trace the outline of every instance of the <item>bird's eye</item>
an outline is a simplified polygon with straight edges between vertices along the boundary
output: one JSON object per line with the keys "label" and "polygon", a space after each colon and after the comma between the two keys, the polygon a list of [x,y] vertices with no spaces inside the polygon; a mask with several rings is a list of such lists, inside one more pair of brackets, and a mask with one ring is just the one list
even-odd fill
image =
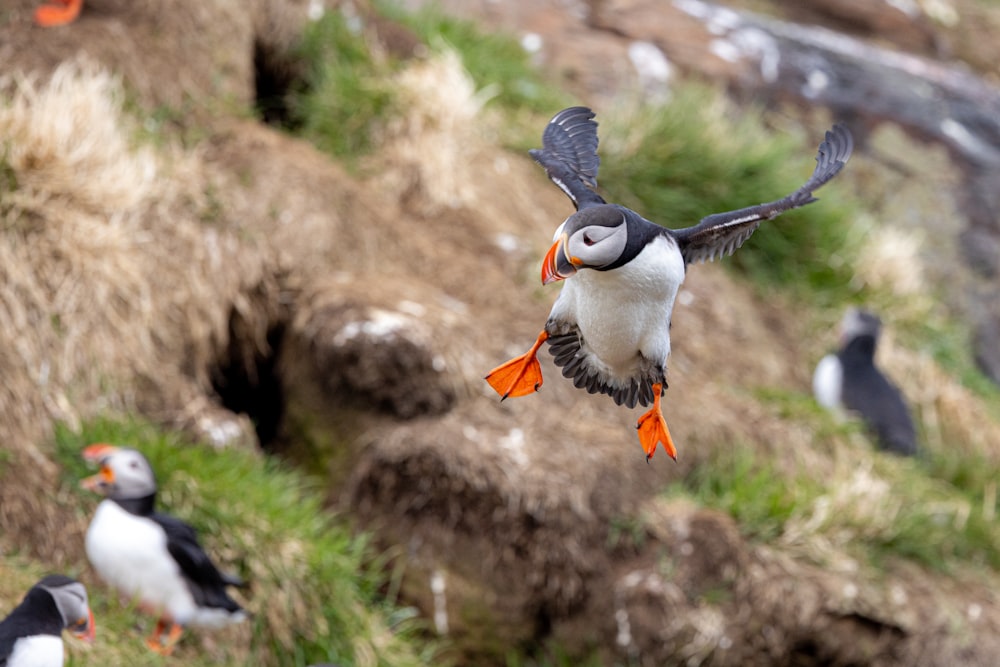
{"label": "bird's eye", "polygon": [[596,242],[589,234],[585,234],[583,238],[583,240],[586,246],[591,246],[595,244]]}

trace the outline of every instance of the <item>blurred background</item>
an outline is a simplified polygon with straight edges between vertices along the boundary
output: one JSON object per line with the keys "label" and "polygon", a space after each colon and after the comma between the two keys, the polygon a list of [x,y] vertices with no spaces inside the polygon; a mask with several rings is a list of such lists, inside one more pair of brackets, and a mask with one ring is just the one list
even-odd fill
{"label": "blurred background", "polygon": [[[35,25],[35,0],[3,0],[0,23],[0,616],[45,572],[60,571],[87,583],[99,633],[92,647],[69,640],[67,665],[162,664],[141,642],[150,622],[99,582],[82,553],[83,535],[98,500],[76,486],[88,471],[78,452],[95,440],[133,445],[146,453],[158,473],[163,507],[197,526],[212,557],[251,583],[239,598],[255,615],[242,627],[186,634],[173,658],[191,665],[992,665],[1000,651],[1000,529],[996,521],[1000,450],[1000,45],[1000,5],[991,0],[751,0],[718,4],[692,0],[354,2],[271,0],[86,0],[76,20],[54,28]],[[591,106],[600,124],[601,193],[670,228],[692,225],[705,215],[781,198],[809,177],[823,132],[839,120],[853,130],[856,153],[818,202],[764,224],[734,257],[690,268],[675,307],[664,413],[679,451],[676,463],[661,453],[647,465],[633,429],[639,413],[574,389],[542,353],[545,384],[537,395],[500,402],[482,378],[490,369],[527,348],[543,325],[559,287],[539,285],[539,262],[572,205],[528,156],[552,114],[575,103]],[[882,322],[861,363],[876,366],[906,405],[912,444],[894,452],[848,394],[851,358],[841,322],[857,306]],[[813,398],[813,372],[826,354],[844,381],[829,402]]]}

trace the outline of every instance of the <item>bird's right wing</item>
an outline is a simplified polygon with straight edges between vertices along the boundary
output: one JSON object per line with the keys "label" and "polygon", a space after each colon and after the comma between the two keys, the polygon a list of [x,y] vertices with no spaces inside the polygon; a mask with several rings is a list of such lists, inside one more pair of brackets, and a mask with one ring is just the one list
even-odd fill
{"label": "bird's right wing", "polygon": [[835,124],[832,129],[826,132],[825,139],[819,146],[814,173],[799,189],[782,199],[737,210],[710,215],[702,219],[697,225],[673,231],[686,263],[711,260],[731,254],[743,244],[764,220],[769,220],[788,210],[800,207],[816,201],[812,193],[837,175],[846,163],[853,149],[853,139],[849,130],[842,124]]}
{"label": "bird's right wing", "polygon": [[567,194],[577,209],[606,202],[595,192],[600,159],[597,153],[598,142],[597,125],[594,112],[586,107],[578,106],[565,109],[554,116],[544,130],[542,139],[543,149],[530,149],[529,154],[543,167],[551,181]]}

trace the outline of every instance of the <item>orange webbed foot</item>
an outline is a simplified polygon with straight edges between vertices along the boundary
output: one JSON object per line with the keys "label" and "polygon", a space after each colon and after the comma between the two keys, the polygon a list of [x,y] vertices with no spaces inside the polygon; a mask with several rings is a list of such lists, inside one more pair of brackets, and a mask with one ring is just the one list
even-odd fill
{"label": "orange webbed foot", "polygon": [[162,618],[157,621],[156,627],[152,635],[146,639],[146,645],[152,651],[163,656],[170,656],[173,652],[176,645],[179,640],[183,630],[182,626],[171,622],[167,635],[166,641],[162,641],[162,635],[167,622]]}
{"label": "orange webbed foot", "polygon": [[661,400],[662,384],[657,383],[652,386],[654,397],[654,405],[640,417],[637,426],[640,442],[646,454],[647,463],[655,453],[657,444],[662,443],[667,453],[672,459],[676,460],[676,449],[674,445],[661,410]]}
{"label": "orange webbed foot", "polygon": [[539,389],[543,382],[540,364],[537,359],[537,352],[549,335],[543,330],[529,351],[493,369],[485,378],[490,385],[501,397],[501,401],[509,397],[515,397],[527,395],[533,393]]}
{"label": "orange webbed foot", "polygon": [[44,27],[53,27],[67,24],[73,22],[78,16],[82,8],[83,0],[54,0],[54,2],[37,7],[34,13],[34,19],[37,25]]}

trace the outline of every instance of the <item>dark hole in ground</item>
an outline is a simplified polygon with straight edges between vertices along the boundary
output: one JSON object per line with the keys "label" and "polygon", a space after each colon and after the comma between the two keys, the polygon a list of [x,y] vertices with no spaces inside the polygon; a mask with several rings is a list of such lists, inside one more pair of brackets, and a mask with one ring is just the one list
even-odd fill
{"label": "dark hole in ground", "polygon": [[259,41],[255,41],[254,48],[255,96],[254,107],[259,117],[267,124],[293,130],[297,122],[290,106],[290,95],[296,86],[302,86],[299,73],[301,66],[287,57],[276,56],[275,52]]}
{"label": "dark hole in ground", "polygon": [[251,355],[246,353],[246,341],[239,336],[233,315],[230,322],[230,346],[212,374],[212,383],[223,407],[235,413],[248,415],[253,423],[261,447],[266,451],[273,451],[278,444],[285,413],[286,400],[284,387],[277,368],[277,362],[285,334],[285,323],[271,325],[266,336],[266,350],[256,352]]}

